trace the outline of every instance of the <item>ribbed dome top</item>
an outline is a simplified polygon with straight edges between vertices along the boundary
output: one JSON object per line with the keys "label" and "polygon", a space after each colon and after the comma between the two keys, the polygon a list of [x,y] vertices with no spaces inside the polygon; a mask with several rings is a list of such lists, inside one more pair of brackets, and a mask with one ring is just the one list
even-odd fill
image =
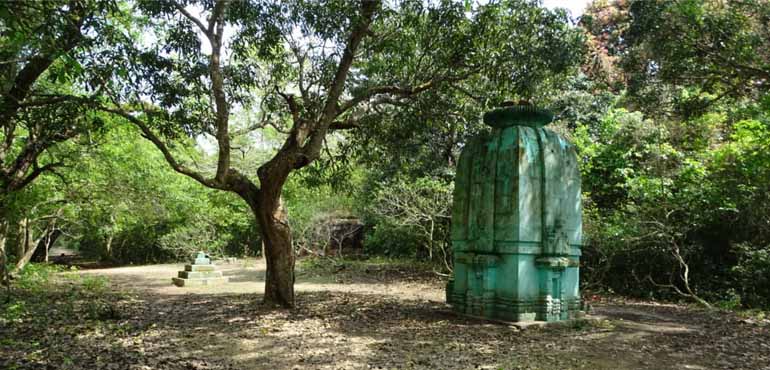
{"label": "ribbed dome top", "polygon": [[546,125],[553,120],[553,116],[551,112],[545,109],[539,108],[533,105],[526,105],[518,104],[516,105],[506,106],[492,110],[484,114],[483,119],[484,123],[492,127],[499,128],[503,128],[517,125],[535,127],[541,127]]}

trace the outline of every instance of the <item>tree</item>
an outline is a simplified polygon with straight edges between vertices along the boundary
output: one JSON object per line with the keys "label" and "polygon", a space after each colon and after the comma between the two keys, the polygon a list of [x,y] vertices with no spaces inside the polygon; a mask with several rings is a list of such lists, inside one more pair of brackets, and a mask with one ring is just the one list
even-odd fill
{"label": "tree", "polygon": [[[357,129],[345,132],[347,140],[342,143],[340,156],[349,156],[375,171],[383,182],[405,175],[413,179],[425,176],[436,177],[448,182],[452,180],[457,159],[464,144],[470,138],[488,129],[478,118],[485,112],[508,100],[526,99],[546,107],[561,95],[571,77],[575,75],[585,49],[583,35],[570,25],[566,14],[537,7],[537,3],[509,1],[477,7],[474,12],[475,27],[467,41],[446,40],[442,45],[433,40],[435,34],[426,26],[419,43],[400,42],[400,51],[420,55],[411,48],[434,44],[439,48],[451,50],[468,43],[468,49],[459,49],[458,54],[469,54],[478,69],[466,77],[430,89],[397,104],[376,104],[368,115],[360,117]],[[410,68],[418,76],[421,72],[420,58],[415,58],[416,62],[405,62],[404,68]],[[407,72],[393,71],[394,75]]]}
{"label": "tree", "polygon": [[[687,0],[683,1],[633,1],[629,8],[631,23],[623,36],[627,49],[621,63],[628,76],[629,93],[644,107],[660,109],[661,102],[664,109],[675,103],[676,112],[687,117],[702,113],[709,106],[721,100],[748,97],[756,99],[770,89],[770,3],[763,0],[737,1]],[[676,90],[689,87],[691,93],[681,96]],[[666,87],[675,89],[667,94],[660,92]]]}
{"label": "tree", "polygon": [[626,34],[631,22],[629,14],[630,0],[596,0],[589,4],[580,19],[580,24],[586,32],[589,52],[587,54],[588,58],[584,64],[583,71],[595,82],[601,83],[616,92],[625,88],[625,76],[620,67],[619,59],[626,54],[627,48]]}
{"label": "tree", "polygon": [[84,94],[88,91],[73,85],[85,75],[81,64],[87,52],[107,29],[105,19],[117,10],[112,0],[70,0],[38,2],[4,2],[0,7],[0,116],[0,237],[0,266],[5,266],[5,235],[8,231],[7,198],[29,185],[41,175],[63,165],[64,161],[51,152],[57,145],[88,131],[98,121],[88,114],[89,108],[83,101],[92,97]]}
{"label": "tree", "polygon": [[[515,91],[522,96],[532,95],[539,80],[570,69],[579,54],[580,35],[567,26],[564,13],[552,13],[531,2],[508,1],[477,6],[470,17],[462,4],[407,1],[383,5],[378,1],[332,1],[321,3],[298,1],[217,1],[211,2],[139,1],[137,8],[143,23],[158,41],[146,47],[140,42],[125,48],[127,77],[117,76],[111,90],[114,104],[103,108],[137,125],[164,155],[173,169],[208,187],[236,193],[248,203],[257,220],[265,244],[267,265],[265,302],[291,308],[294,303],[294,253],[281,192],[290,174],[309,165],[321,156],[327,135],[337,130],[357,128],[370,123],[383,112],[410,105],[423,94],[460,87],[463,82],[472,80],[476,91],[483,91],[488,105]],[[233,166],[231,142],[235,136],[270,127],[283,133],[284,141],[269,160],[260,165],[254,180]],[[218,144],[216,169],[210,173],[185,163],[174,149],[173,139],[183,134],[212,136]],[[256,110],[261,117],[243,130],[235,130],[229,116],[237,110]],[[235,33],[226,49],[226,29]]]}

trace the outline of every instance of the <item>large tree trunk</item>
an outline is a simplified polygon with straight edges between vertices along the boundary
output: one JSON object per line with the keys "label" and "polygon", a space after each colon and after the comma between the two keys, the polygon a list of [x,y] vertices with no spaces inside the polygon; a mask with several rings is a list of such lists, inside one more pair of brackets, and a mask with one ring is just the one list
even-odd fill
{"label": "large tree trunk", "polygon": [[294,273],[295,257],[292,242],[291,234],[286,211],[278,194],[265,194],[260,191],[260,198],[259,207],[254,210],[260,229],[265,247],[266,275],[264,303],[289,308],[294,307]]}
{"label": "large tree trunk", "polygon": [[[260,229],[263,248],[263,257],[266,262],[266,271],[265,292],[263,300],[265,304],[290,308],[294,307],[294,270],[295,258],[287,215],[281,199],[281,190],[287,176],[261,179],[261,188],[256,187],[250,180],[241,176],[231,176],[230,181],[230,190],[234,192],[247,202],[254,214]],[[288,176],[288,171],[284,174]]]}
{"label": "large tree trunk", "polygon": [[26,265],[31,259],[38,247],[43,238],[41,240],[33,244],[23,255],[19,256],[16,264],[14,268],[11,272],[12,275],[18,274]]}

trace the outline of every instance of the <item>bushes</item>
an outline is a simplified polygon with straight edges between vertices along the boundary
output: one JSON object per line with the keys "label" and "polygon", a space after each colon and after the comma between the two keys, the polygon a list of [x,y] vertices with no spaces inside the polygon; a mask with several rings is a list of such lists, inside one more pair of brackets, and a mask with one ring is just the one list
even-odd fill
{"label": "bushes", "polygon": [[158,263],[187,260],[198,251],[204,251],[214,256],[237,255],[255,255],[259,250],[258,233],[252,222],[244,214],[241,220],[236,214],[224,219],[214,219],[211,214],[199,214],[183,215],[175,219],[163,219],[150,222],[140,220],[122,225],[115,233],[108,236],[86,232],[78,244],[79,251],[88,257],[108,260],[121,263]]}
{"label": "bushes", "polygon": [[[30,263],[26,265],[15,281],[12,294],[6,299],[0,300],[0,326],[12,322],[25,325],[29,328],[33,321],[40,321],[43,326],[51,322],[56,323],[60,320],[76,317],[82,320],[97,320],[114,319],[116,314],[113,305],[108,301],[108,296],[116,294],[109,289],[109,280],[105,277],[86,274],[82,275],[75,272],[67,272],[60,266]],[[52,303],[56,306],[56,310],[51,310]],[[41,314],[47,315],[41,321]]]}
{"label": "bushes", "polygon": [[741,301],[746,308],[766,308],[770,307],[770,245],[763,248],[756,248],[744,243],[745,244],[738,244],[735,251],[738,256],[738,261],[736,265],[732,267],[731,272],[737,287]]}
{"label": "bushes", "polygon": [[373,226],[365,244],[368,251],[379,254],[394,256],[404,256],[409,255],[438,263],[451,271],[451,244],[449,238],[449,232],[452,198],[452,184],[432,177],[423,177],[412,180],[398,179],[378,183],[371,195],[373,201],[367,204],[364,211],[367,216],[367,222]]}
{"label": "bushes", "polygon": [[728,115],[711,113],[685,121],[651,121],[638,114],[616,109],[604,117],[599,128],[578,127],[575,134],[577,145],[584,162],[582,166],[585,196],[585,236],[583,280],[589,288],[606,288],[619,293],[643,297],[657,296],[669,298],[686,297],[697,301],[701,298],[729,306],[770,307],[770,301],[760,298],[769,293],[764,287],[769,283],[761,268],[769,266],[765,248],[750,247],[770,243],[766,225],[770,221],[767,178],[770,178],[770,156],[764,148],[770,146],[769,126],[758,121],[738,121],[730,130]]}
{"label": "bushes", "polygon": [[406,257],[415,257],[418,251],[424,251],[424,246],[425,242],[422,236],[408,227],[398,225],[386,219],[369,219],[369,222],[374,223],[369,229],[366,235],[364,243],[365,250],[367,254],[376,255]]}
{"label": "bushes", "polygon": [[320,184],[311,182],[307,174],[303,176],[296,176],[289,179],[284,190],[284,201],[287,208],[292,234],[295,249],[300,253],[309,253],[323,255],[327,252],[334,237],[333,233],[336,222],[342,219],[356,219],[357,213],[354,209],[353,199],[345,189],[335,188],[326,183]]}

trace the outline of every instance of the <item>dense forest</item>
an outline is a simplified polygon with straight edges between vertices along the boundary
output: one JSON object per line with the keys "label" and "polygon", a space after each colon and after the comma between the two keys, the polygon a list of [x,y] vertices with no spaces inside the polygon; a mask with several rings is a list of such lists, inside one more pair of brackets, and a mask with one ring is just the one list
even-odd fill
{"label": "dense forest", "polygon": [[[351,253],[428,261],[439,274],[451,271],[450,213],[454,175],[459,154],[469,138],[486,129],[480,115],[506,101],[525,100],[555,113],[551,127],[577,145],[582,175],[585,237],[580,271],[583,290],[636,297],[688,301],[725,308],[770,308],[770,3],[764,0],[593,1],[578,19],[562,9],[546,9],[536,1],[451,2],[254,1],[58,0],[41,2],[3,1],[0,5],[0,239],[4,285],[29,261],[53,260],[48,251],[59,246],[111,264],[143,264],[186,260],[199,249],[216,256],[265,257],[267,262],[265,301],[292,307],[295,256],[335,257]],[[362,250],[340,250],[338,224],[355,219],[363,231]]]}

